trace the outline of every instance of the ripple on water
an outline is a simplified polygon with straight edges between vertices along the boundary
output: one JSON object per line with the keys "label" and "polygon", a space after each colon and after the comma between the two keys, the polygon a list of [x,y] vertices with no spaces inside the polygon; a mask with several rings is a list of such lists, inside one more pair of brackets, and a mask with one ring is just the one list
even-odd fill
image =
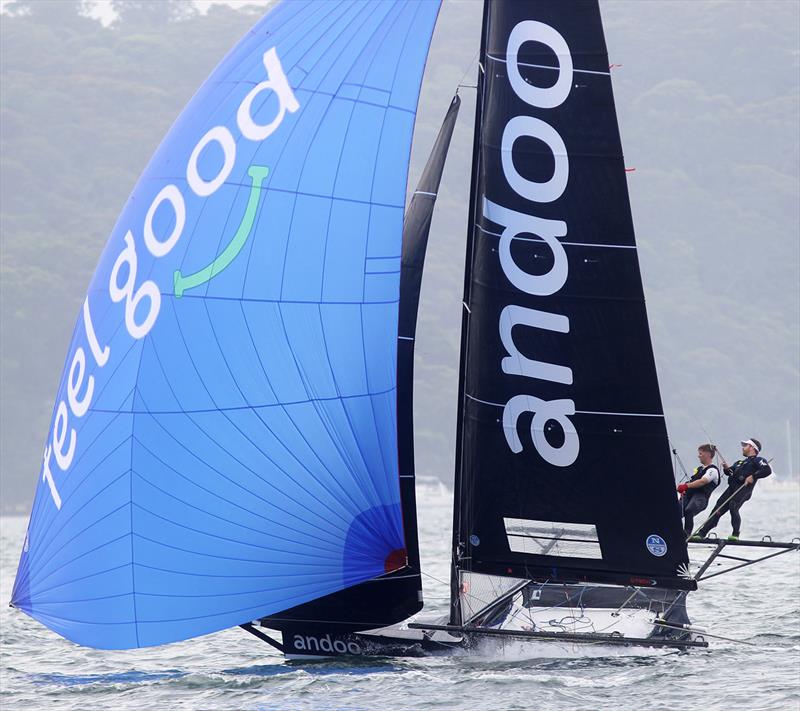
{"label": "ripple on water", "polygon": [[[782,711],[800,706],[800,618],[796,591],[800,585],[800,568],[785,555],[760,566],[710,580],[701,593],[689,597],[689,611],[695,625],[721,635],[748,641],[751,645],[713,640],[711,649],[686,652],[593,647],[490,641],[473,651],[444,657],[309,663],[285,661],[278,653],[237,629],[159,648],[112,652],[80,648],[60,638],[17,611],[0,607],[1,644],[0,703],[4,708],[135,711],[151,708],[184,709],[427,709],[477,708],[587,711],[618,706],[653,709],[700,708],[706,711],[726,711],[738,707]],[[439,580],[425,579],[426,606],[434,613],[447,610],[447,543],[440,533],[450,527],[449,495],[433,487],[419,496],[423,567]],[[25,519],[3,519],[0,528],[0,599],[8,600],[26,523]],[[748,522],[775,520],[775,538],[798,526],[797,516],[780,508],[794,506],[790,500],[764,489],[749,505]]]}

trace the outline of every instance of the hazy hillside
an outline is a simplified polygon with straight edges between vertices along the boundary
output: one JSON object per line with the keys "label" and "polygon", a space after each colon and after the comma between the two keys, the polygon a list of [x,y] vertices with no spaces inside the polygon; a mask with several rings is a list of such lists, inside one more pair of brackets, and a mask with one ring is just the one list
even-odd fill
{"label": "hazy hillside", "polygon": [[[634,2],[602,3],[611,61],[615,63],[614,84],[626,158],[633,168],[629,182],[661,385],[672,439],[686,461],[708,430],[731,458],[740,435],[761,437],[780,474],[787,472],[786,429],[790,420],[795,458],[798,463],[800,320],[800,201],[798,190],[800,91],[800,4],[793,2]],[[215,6],[203,17],[184,2],[118,2],[119,18],[108,28],[80,13],[80,2],[40,0],[10,4],[0,18],[0,232],[2,236],[0,469],[4,507],[29,504],[56,389],[73,325],[98,255],[138,175],[179,111],[226,51],[254,22],[255,14]],[[460,309],[474,89],[464,88],[462,110],[437,207],[425,278],[417,348],[417,441],[419,473],[452,478]],[[481,6],[478,2],[446,2],[440,16],[421,99],[412,170],[412,187],[458,81],[473,84]]]}

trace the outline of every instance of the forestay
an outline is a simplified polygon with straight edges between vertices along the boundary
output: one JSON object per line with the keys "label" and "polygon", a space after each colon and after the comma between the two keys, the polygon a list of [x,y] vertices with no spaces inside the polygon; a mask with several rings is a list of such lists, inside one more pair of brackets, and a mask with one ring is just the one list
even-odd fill
{"label": "forestay", "polygon": [[408,159],[420,83],[438,2],[289,2],[276,6],[226,57],[181,114],[137,184],[103,252],[78,319],[59,388],[31,518],[13,594],[13,604],[71,640],[96,647],[124,648],[159,644],[219,630],[329,594],[405,565],[406,555],[398,476],[396,416],[396,349],[402,229]]}

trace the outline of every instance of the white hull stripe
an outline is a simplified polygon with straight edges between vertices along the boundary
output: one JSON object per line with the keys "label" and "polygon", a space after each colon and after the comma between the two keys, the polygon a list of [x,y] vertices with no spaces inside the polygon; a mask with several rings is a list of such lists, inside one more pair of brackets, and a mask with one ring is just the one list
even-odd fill
{"label": "white hull stripe", "polygon": [[437,195],[437,193],[422,191],[416,191],[412,194],[415,195],[421,195],[433,197],[435,198]]}

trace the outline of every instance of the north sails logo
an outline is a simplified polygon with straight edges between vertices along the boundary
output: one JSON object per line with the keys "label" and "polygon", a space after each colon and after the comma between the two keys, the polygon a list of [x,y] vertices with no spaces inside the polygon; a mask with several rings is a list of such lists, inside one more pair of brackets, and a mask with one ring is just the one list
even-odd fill
{"label": "north sails logo", "polygon": [[[43,453],[42,478],[47,484],[55,506],[60,510],[62,502],[51,467],[52,456],[63,473],[68,470],[76,453],[78,433],[70,424],[70,416],[81,419],[89,409],[94,394],[95,378],[88,371],[86,351],[80,345],[74,351],[66,379],[66,398],[57,403],[50,440]],[[278,129],[287,113],[295,113],[300,107],[281,65],[275,47],[264,53],[262,59],[267,78],[253,87],[240,103],[236,116],[236,125],[243,138],[255,142],[262,142]],[[141,339],[153,329],[160,311],[162,290],[153,280],[144,280],[137,288],[138,254],[133,229],[128,229],[123,239],[124,244],[111,270],[108,283],[108,293],[113,303],[124,303],[124,320],[127,332],[133,339]],[[218,124],[209,130],[197,141],[187,161],[185,175],[188,186],[195,195],[204,198],[212,196],[227,180],[236,163],[237,143],[230,129]],[[186,222],[186,202],[177,184],[169,184],[160,190],[149,206],[141,227],[143,246],[157,259],[169,254],[181,238]],[[172,290],[178,298],[187,290],[203,284],[226,268],[240,252],[252,229],[262,184],[268,173],[268,168],[254,165],[247,171],[252,181],[250,197],[240,226],[229,244],[206,268],[188,276],[175,272],[171,289],[163,289],[164,294]],[[88,295],[82,309],[85,337],[96,368],[102,368],[110,361],[110,345],[101,346],[94,327]],[[203,150],[215,143],[223,153],[223,163],[213,178],[204,178],[199,173],[198,162]],[[277,111],[271,121],[264,124],[256,123],[252,114],[253,101],[265,92],[272,92],[277,100]],[[174,222],[170,235],[155,235],[154,217],[161,207],[173,212]]]}
{"label": "north sails logo", "polygon": [[[498,249],[502,270],[513,286],[526,294],[545,297],[553,295],[563,287],[568,278],[568,262],[565,250],[558,238],[568,234],[565,221],[540,218],[496,204],[484,195],[482,209],[484,218],[503,227]],[[518,195],[534,203],[550,203],[559,199],[568,185],[569,159],[566,147],[559,133],[546,122],[533,116],[521,115],[510,118],[504,129],[501,142],[502,171],[509,187]],[[527,19],[517,24],[509,35],[506,54],[508,80],[516,96],[533,108],[548,109],[560,106],[569,95],[573,80],[573,65],[570,50],[562,35],[549,25]],[[503,408],[503,427],[507,443],[515,454],[524,450],[517,429],[518,418],[525,412],[532,412],[531,435],[536,451],[550,464],[564,468],[574,463],[579,453],[579,436],[569,417],[576,413],[572,399],[545,400],[526,393],[512,397]],[[573,383],[572,369],[566,366],[533,360],[523,355],[513,341],[513,330],[516,325],[567,334],[571,326],[567,316],[511,304],[501,311],[499,326],[501,340],[508,354],[500,363],[504,373],[568,385]],[[548,46],[558,59],[557,78],[553,85],[545,88],[531,84],[521,75],[518,60],[519,49],[528,41]],[[544,182],[529,180],[517,171],[513,160],[515,142],[522,137],[537,139],[549,148],[553,156],[554,168],[552,177]],[[529,234],[540,238],[552,251],[553,265],[545,274],[531,274],[516,264],[511,249],[513,239]],[[545,437],[545,425],[550,421],[556,421],[563,430],[564,442],[556,448]]]}
{"label": "north sails logo", "polygon": [[650,534],[646,540],[646,547],[651,554],[657,557],[662,557],[667,554],[668,548],[667,543],[660,535],[654,534]]}

